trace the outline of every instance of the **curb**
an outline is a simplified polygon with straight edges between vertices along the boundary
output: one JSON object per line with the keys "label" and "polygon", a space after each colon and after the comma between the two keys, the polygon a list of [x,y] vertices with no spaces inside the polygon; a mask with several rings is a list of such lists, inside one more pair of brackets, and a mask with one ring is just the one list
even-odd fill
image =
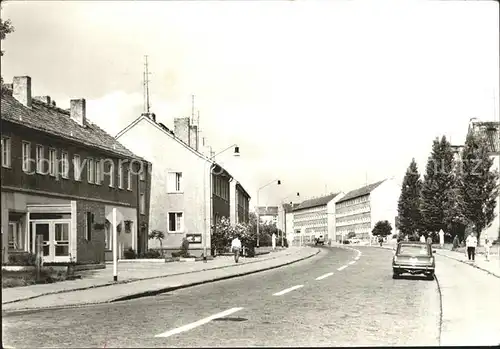
{"label": "curb", "polygon": [[[2,314],[10,314],[36,312],[42,310],[52,310],[73,308],[77,308],[86,306],[117,302],[155,295],[181,289],[199,285],[243,276],[278,268],[311,258],[320,253],[319,248],[316,252],[304,257],[286,263],[273,266],[262,269],[215,278],[191,283],[182,285],[166,287],[159,290],[148,291],[121,297],[109,300],[72,305],[58,306],[40,307],[22,308],[2,311]],[[227,268],[235,265],[219,267],[204,270],[213,270]],[[3,303],[5,304],[9,304],[29,299],[23,299],[18,301],[13,301],[9,303]],[[63,292],[57,292],[44,295],[72,292],[70,291]],[[152,277],[148,279],[134,280],[132,282],[153,279]],[[174,276],[173,274],[167,276],[153,277],[156,278]],[[244,264],[251,264],[259,261],[252,261]],[[82,289],[83,290],[98,287],[90,287]],[[30,298],[30,299],[44,296],[42,295]],[[175,275],[189,274],[187,273],[180,273]],[[188,272],[190,273],[201,272],[199,271]],[[269,260],[279,257],[269,258]]]}
{"label": "curb", "polygon": [[494,273],[488,270],[478,266],[474,264],[470,264],[465,261],[443,254],[437,252],[436,254],[443,257],[454,260],[475,268],[483,271],[489,274],[498,278],[500,278],[500,275]]}
{"label": "curb", "polygon": [[[97,288],[131,283],[145,280],[149,280],[167,277],[200,272],[221,269],[240,265],[232,264],[228,265],[198,270],[171,274],[144,278],[138,279],[132,279],[114,282],[109,282],[104,284],[82,287],[73,289],[50,292],[45,293],[20,299],[12,300],[13,301],[2,302],[2,305],[16,303],[33,299],[49,295],[59,294],[85,290]],[[264,260],[255,260],[243,264],[249,264],[261,262]],[[274,256],[274,257],[263,259],[266,260],[270,260],[275,259],[281,256]]]}
{"label": "curb", "polygon": [[213,282],[225,280],[248,275],[256,273],[274,269],[292,264],[301,261],[311,258],[316,255],[320,253],[319,249],[314,253],[309,255],[286,263],[273,266],[262,269],[230,275],[196,282],[186,284],[177,286],[172,286],[152,291],[148,291],[126,296],[121,297],[105,302],[106,303],[111,303],[128,300],[149,296],[151,296],[176,290],[190,287],[204,284]]}

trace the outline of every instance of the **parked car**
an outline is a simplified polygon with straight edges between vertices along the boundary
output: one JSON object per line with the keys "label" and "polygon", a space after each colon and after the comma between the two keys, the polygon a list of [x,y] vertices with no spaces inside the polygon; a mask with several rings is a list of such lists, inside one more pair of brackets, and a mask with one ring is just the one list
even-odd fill
{"label": "parked car", "polygon": [[393,278],[397,279],[401,274],[408,273],[413,275],[418,274],[425,274],[430,280],[434,280],[435,264],[435,260],[433,254],[435,252],[429,244],[418,242],[399,242],[395,250],[392,262],[393,274]]}
{"label": "parked car", "polygon": [[325,239],[323,235],[321,235],[317,238],[316,239],[315,244],[318,245],[324,245],[325,243]]}

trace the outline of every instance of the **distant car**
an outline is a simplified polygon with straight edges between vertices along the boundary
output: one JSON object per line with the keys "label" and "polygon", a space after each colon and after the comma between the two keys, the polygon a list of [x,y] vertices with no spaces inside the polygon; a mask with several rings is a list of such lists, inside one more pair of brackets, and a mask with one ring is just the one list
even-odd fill
{"label": "distant car", "polygon": [[316,245],[323,245],[325,244],[325,240],[323,236],[321,235],[317,238],[316,239]]}
{"label": "distant car", "polygon": [[433,254],[435,252],[429,244],[418,242],[399,242],[395,249],[395,253],[392,260],[393,276],[394,279],[398,278],[401,274],[408,273],[413,275],[418,274],[422,274],[426,275],[428,279],[433,280],[434,278],[435,266],[435,262]]}
{"label": "distant car", "polygon": [[360,242],[361,241],[357,238],[352,238],[350,239],[349,240],[350,244],[359,244]]}

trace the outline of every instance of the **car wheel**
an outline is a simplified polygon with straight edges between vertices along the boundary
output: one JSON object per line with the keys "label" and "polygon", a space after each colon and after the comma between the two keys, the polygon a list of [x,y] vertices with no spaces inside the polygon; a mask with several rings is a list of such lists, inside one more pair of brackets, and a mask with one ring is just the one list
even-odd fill
{"label": "car wheel", "polygon": [[434,273],[429,273],[431,274],[427,274],[427,279],[430,280],[434,280],[435,276]]}
{"label": "car wheel", "polygon": [[395,272],[393,272],[393,277],[392,275],[393,279],[398,279],[400,275],[399,273]]}

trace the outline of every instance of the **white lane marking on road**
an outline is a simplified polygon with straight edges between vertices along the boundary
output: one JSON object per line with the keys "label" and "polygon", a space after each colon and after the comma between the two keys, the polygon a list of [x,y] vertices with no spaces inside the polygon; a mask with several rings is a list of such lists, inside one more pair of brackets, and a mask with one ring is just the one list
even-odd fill
{"label": "white lane marking on road", "polygon": [[210,316],[195,322],[168,331],[157,335],[155,337],[159,338],[159,337],[163,338],[167,337],[183,332],[193,329],[209,322],[215,319],[224,317],[231,314],[243,309],[242,307],[232,308],[227,310]]}
{"label": "white lane marking on road", "polygon": [[356,263],[356,261],[352,261],[348,263],[351,265],[354,265],[352,264]]}
{"label": "white lane marking on road", "polygon": [[326,274],[325,274],[316,278],[315,280],[321,280],[334,274],[335,273],[331,272]]}
{"label": "white lane marking on road", "polygon": [[348,267],[349,266],[345,265],[343,266],[338,268],[337,270],[340,271]]}
{"label": "white lane marking on road", "polygon": [[298,285],[291,287],[287,289],[281,291],[274,294],[272,295],[276,296],[280,296],[287,293],[299,288],[303,287],[305,285]]}

